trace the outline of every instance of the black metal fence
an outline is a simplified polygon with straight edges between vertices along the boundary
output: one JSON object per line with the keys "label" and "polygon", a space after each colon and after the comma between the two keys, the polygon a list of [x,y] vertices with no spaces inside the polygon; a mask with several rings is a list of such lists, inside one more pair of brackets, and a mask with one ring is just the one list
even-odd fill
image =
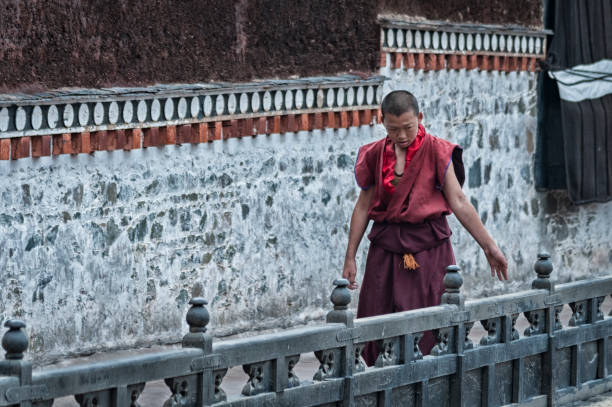
{"label": "black metal fence", "polygon": [[[346,280],[335,280],[331,298],[335,308],[327,314],[327,324],[222,342],[215,344],[206,328],[209,318],[205,299],[193,298],[186,318],[190,328],[183,340],[183,348],[109,361],[44,370],[33,374],[31,363],[22,359],[28,344],[23,321],[9,320],[4,325],[9,328],[1,341],[7,358],[0,362],[0,406],[51,406],[54,399],[73,395],[80,406],[138,406],[138,398],[147,382],[164,379],[172,394],[164,406],[417,406],[498,406],[516,404],[536,406],[553,406],[589,397],[612,389],[609,353],[612,318],[606,318],[601,309],[605,296],[612,294],[612,277],[593,279],[555,286],[550,279],[552,265],[547,254],[540,254],[535,266],[537,275],[531,290],[466,302],[460,291],[462,280],[457,266],[448,266],[444,282],[446,289],[440,306],[355,320],[349,308],[350,298]],[[228,398],[221,387],[226,371],[240,365],[248,376],[241,395]],[[293,371],[301,355],[313,352],[321,363],[312,380],[301,380]],[[381,352],[374,367],[366,367],[358,355],[367,341],[376,341]],[[417,344],[423,333],[433,330],[436,342],[430,356],[423,356]],[[468,333],[477,321],[487,330],[479,344],[472,344]],[[567,326],[562,326],[560,311],[568,303],[573,313]],[[530,324],[521,335],[514,326],[521,312]]]}

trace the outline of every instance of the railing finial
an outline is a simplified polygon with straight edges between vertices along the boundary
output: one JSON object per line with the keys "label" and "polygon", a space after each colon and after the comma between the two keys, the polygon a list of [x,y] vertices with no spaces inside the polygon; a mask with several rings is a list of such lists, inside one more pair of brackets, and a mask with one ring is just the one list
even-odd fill
{"label": "railing finial", "polygon": [[206,333],[206,327],[209,322],[210,318],[208,311],[205,306],[209,303],[203,298],[201,297],[194,297],[188,303],[192,306],[188,311],[186,316],[186,320],[189,326],[190,331],[195,333],[199,332]]}
{"label": "railing finial", "polygon": [[537,274],[537,278],[532,282],[532,289],[546,289],[550,291],[554,291],[554,283],[550,279],[550,275],[553,270],[553,266],[548,253],[538,253],[538,259],[534,265],[534,270]]}
{"label": "railing finial", "polygon": [[335,286],[330,297],[331,302],[334,304],[334,309],[327,314],[326,322],[332,323],[330,322],[344,323],[349,327],[353,327],[353,313],[348,309],[351,299],[351,295],[348,289],[349,281],[346,279],[342,278],[340,279],[336,279],[333,283]]}
{"label": "railing finial", "polygon": [[2,346],[6,353],[5,358],[9,360],[20,360],[24,358],[24,353],[28,347],[28,340],[27,336],[23,330],[26,326],[26,325],[22,320],[10,319],[5,322],[4,326],[10,329],[4,335],[2,339]]}
{"label": "railing finial", "polygon": [[462,308],[464,304],[464,296],[459,292],[463,284],[463,279],[459,272],[461,270],[459,266],[455,265],[449,265],[446,269],[446,274],[443,279],[443,283],[445,287],[445,291],[441,298],[441,303],[446,304],[454,304]]}
{"label": "railing finial", "polygon": [[186,315],[186,320],[189,326],[189,331],[183,338],[182,345],[183,347],[200,348],[206,353],[212,353],[212,338],[210,334],[206,333],[208,324],[210,319],[209,313],[205,306],[209,303],[203,297],[194,297],[188,302],[191,306]]}

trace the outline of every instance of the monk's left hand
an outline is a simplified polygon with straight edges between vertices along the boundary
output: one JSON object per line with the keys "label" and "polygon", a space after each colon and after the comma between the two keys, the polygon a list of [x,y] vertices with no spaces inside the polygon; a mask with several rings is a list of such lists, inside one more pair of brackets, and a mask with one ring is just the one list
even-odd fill
{"label": "monk's left hand", "polygon": [[484,251],[491,269],[491,276],[493,277],[497,276],[500,281],[508,280],[507,270],[508,266],[507,261],[505,257],[499,248],[495,245],[491,246]]}

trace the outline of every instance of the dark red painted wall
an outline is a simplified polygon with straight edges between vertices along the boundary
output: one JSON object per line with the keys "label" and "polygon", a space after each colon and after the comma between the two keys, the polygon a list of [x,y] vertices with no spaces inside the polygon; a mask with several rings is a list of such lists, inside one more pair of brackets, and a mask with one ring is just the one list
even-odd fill
{"label": "dark red painted wall", "polygon": [[151,0],[139,2],[127,0],[0,0],[0,93],[20,91],[33,92],[66,86],[76,87],[133,86],[161,83],[225,81],[246,81],[256,78],[327,75],[350,71],[374,72],[379,58],[379,30],[376,19],[378,12],[394,12],[455,21],[473,21],[538,25],[541,13],[538,0],[489,1],[465,0],[428,1],[416,0],[329,0],[288,1],[284,0]]}
{"label": "dark red painted wall", "polygon": [[542,28],[542,0],[421,0],[379,0],[379,8],[382,13],[395,13],[423,17],[429,20],[439,20],[457,22],[467,22],[489,24],[508,24],[526,26],[537,28]]}

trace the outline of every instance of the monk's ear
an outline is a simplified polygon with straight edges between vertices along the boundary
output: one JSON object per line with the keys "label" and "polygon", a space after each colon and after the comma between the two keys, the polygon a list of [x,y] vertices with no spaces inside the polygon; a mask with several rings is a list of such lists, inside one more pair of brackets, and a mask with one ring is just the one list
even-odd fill
{"label": "monk's ear", "polygon": [[421,112],[419,112],[418,117],[418,119],[419,125],[422,121],[423,117],[423,113]]}

